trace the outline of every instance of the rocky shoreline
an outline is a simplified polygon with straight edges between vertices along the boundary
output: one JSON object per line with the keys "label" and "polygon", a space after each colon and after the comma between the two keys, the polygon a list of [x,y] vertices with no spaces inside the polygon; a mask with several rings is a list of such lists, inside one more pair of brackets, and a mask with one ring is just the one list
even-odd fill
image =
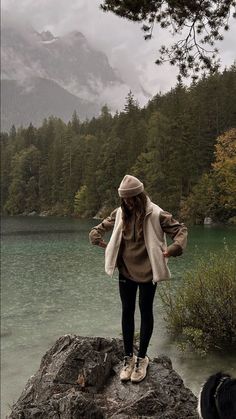
{"label": "rocky shoreline", "polygon": [[149,419],[153,418],[160,419],[198,419],[197,409],[197,399],[191,391],[185,387],[181,378],[173,369],[170,359],[165,356],[159,356],[150,361],[147,378],[139,384],[121,383],[119,377],[119,372],[122,365],[123,347],[121,339],[96,337],[84,337],[73,335],[66,335],[59,338],[42,358],[40,367],[36,374],[29,379],[19,399],[13,406],[9,419],[76,419],[80,418],[91,419]]}

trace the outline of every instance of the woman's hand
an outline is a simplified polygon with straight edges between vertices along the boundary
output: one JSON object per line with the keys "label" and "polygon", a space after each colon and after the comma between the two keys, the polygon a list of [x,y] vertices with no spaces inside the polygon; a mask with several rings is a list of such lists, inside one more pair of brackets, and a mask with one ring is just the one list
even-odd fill
{"label": "woman's hand", "polygon": [[99,247],[106,248],[107,247],[107,243],[105,241],[101,240],[100,241],[98,244]]}
{"label": "woman's hand", "polygon": [[164,251],[163,252],[163,256],[167,258],[170,257],[170,256],[167,250],[166,250]]}

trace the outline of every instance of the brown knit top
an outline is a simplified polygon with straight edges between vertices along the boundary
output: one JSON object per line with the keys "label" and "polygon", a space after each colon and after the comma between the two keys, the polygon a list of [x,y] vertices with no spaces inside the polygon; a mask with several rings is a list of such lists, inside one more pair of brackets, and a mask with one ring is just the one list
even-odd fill
{"label": "brown knit top", "polygon": [[[130,227],[128,231],[123,233],[117,261],[118,271],[126,277],[138,282],[150,282],[152,279],[152,270],[148,254],[145,245],[144,238],[139,238],[137,232],[136,217],[134,212],[130,222]],[[170,213],[163,211],[160,215],[160,223],[163,230],[167,235],[169,235],[174,242],[167,249],[170,256],[177,256],[182,254],[183,249],[186,245],[187,235],[187,229],[185,225],[176,221]],[[112,213],[99,224],[92,229],[89,235],[92,244],[98,244],[106,232],[110,231],[114,226],[117,209],[115,209]]]}

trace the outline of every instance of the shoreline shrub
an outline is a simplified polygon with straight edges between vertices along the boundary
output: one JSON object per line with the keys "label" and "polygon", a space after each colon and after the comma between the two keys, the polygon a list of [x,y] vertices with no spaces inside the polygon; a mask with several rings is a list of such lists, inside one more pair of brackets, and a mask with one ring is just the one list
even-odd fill
{"label": "shoreline shrub", "polygon": [[216,254],[210,254],[207,260],[201,258],[195,269],[186,273],[180,285],[174,290],[170,283],[166,284],[161,288],[160,293],[164,311],[164,319],[167,324],[167,328],[172,337],[177,340],[181,350],[185,350],[189,348],[193,349],[203,356],[210,350],[222,350],[228,347],[236,347],[236,261],[235,254],[226,248],[222,253]]}

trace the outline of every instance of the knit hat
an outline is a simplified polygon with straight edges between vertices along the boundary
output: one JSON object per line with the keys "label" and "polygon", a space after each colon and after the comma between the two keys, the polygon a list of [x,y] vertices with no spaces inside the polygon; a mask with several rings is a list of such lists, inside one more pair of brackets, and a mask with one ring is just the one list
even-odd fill
{"label": "knit hat", "polygon": [[118,193],[121,198],[127,198],[135,196],[144,191],[144,187],[143,183],[139,181],[136,177],[129,175],[125,175],[125,176],[121,182],[119,187],[118,189]]}

